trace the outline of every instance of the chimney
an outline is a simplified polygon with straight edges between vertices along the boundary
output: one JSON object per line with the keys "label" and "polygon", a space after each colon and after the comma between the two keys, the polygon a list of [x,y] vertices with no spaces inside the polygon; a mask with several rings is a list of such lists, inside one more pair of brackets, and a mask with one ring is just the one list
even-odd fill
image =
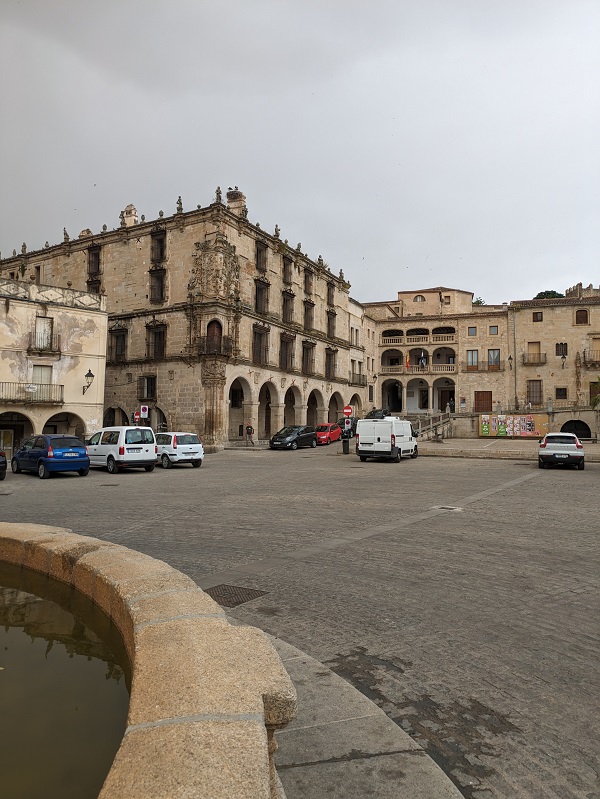
{"label": "chimney", "polygon": [[230,186],[226,194],[228,210],[240,217],[247,218],[246,196],[236,186],[232,189]]}

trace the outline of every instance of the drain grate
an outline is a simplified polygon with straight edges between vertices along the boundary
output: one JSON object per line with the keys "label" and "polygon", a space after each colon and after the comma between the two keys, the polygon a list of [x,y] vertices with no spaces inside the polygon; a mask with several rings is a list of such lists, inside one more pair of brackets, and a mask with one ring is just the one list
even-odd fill
{"label": "drain grate", "polygon": [[220,605],[226,607],[235,607],[262,596],[270,592],[261,591],[254,589],[224,584],[220,584],[204,590],[208,594]]}

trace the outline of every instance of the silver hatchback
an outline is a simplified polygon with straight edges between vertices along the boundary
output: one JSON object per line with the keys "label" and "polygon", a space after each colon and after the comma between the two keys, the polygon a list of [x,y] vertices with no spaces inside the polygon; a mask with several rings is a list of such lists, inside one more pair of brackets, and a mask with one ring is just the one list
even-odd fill
{"label": "silver hatchback", "polygon": [[571,433],[563,432],[558,433],[549,433],[539,442],[538,459],[539,468],[544,468],[553,464],[564,465],[576,465],[579,470],[585,469],[584,448],[577,436]]}

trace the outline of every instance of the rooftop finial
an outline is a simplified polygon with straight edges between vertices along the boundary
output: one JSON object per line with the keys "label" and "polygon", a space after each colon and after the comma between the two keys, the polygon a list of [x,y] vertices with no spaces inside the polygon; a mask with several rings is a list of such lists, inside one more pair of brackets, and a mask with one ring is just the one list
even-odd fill
{"label": "rooftop finial", "polygon": [[215,202],[219,204],[223,203],[222,202],[222,194],[220,186],[217,186],[215,193]]}
{"label": "rooftop finial", "polygon": [[179,195],[177,202],[177,213],[182,213],[183,211],[182,197],[180,196]]}

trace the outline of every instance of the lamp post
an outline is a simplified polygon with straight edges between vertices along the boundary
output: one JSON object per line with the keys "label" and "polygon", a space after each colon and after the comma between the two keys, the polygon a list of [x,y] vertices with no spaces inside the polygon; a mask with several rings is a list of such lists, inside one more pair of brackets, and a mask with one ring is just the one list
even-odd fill
{"label": "lamp post", "polygon": [[84,396],[85,394],[90,387],[93,381],[95,376],[91,371],[89,368],[88,371],[85,376],[86,385],[82,387]]}

